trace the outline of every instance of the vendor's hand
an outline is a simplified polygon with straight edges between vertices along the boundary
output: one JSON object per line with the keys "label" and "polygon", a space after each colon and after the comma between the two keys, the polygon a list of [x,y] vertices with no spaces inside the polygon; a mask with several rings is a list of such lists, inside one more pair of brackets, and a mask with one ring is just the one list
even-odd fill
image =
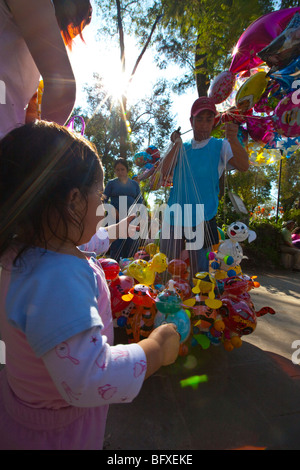
{"label": "vendor's hand", "polygon": [[227,122],[225,125],[225,136],[228,141],[236,140],[238,137],[239,125],[233,122]]}
{"label": "vendor's hand", "polygon": [[171,135],[171,137],[170,138],[173,143],[178,143],[182,144],[182,142],[181,135],[179,131],[174,131]]}

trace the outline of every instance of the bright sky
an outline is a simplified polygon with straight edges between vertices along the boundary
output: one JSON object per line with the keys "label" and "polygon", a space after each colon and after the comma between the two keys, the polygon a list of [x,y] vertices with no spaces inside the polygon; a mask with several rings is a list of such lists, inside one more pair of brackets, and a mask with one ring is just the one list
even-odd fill
{"label": "bright sky", "polygon": [[[76,38],[70,57],[77,84],[77,95],[76,106],[85,107],[85,96],[83,89],[86,84],[91,84],[93,80],[93,73],[97,73],[103,76],[108,91],[112,94],[120,90],[120,53],[115,37],[111,41],[105,40],[96,40],[97,32],[97,23],[100,19],[94,13],[91,24],[83,30],[84,43],[80,38]],[[169,67],[167,71],[160,71],[156,66],[151,55],[150,50],[147,50],[139,65],[128,93],[128,101],[150,95],[153,85],[159,76],[169,77],[173,77],[182,72],[179,68],[173,65]],[[174,95],[173,104],[173,112],[176,122],[175,130],[180,125],[182,132],[190,129],[189,116],[190,108],[193,102],[197,98],[196,89],[192,93],[189,89],[186,95],[178,97]],[[130,74],[140,51],[135,47],[133,39],[125,37],[126,70]]]}

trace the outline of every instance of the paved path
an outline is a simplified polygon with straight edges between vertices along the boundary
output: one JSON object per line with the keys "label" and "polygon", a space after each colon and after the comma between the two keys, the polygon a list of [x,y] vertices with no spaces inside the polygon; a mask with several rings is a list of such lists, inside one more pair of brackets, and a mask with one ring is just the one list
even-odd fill
{"label": "paved path", "polygon": [[[292,363],[292,354],[296,352],[292,347],[293,342],[300,339],[300,273],[277,272],[260,274],[257,280],[261,283],[261,287],[250,292],[257,310],[264,306],[270,306],[276,311],[276,315],[259,318],[257,329],[252,335],[245,337],[241,348],[229,353],[224,350],[222,346],[212,347],[204,351],[199,347],[193,349],[188,357],[178,359],[174,365],[162,369],[144,383],[141,393],[131,404],[113,405],[110,409],[107,427],[105,449],[110,450],[189,450],[236,449],[250,447],[268,449],[300,449],[300,366]],[[199,384],[197,388],[181,387],[180,383],[183,379],[195,376],[205,376],[207,381]],[[121,330],[118,334],[122,340]]]}

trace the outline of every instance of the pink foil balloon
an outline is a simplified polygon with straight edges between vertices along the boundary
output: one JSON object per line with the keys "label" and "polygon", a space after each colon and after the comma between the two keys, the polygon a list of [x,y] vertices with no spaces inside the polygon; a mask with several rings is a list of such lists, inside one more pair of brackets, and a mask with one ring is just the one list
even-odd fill
{"label": "pink foil balloon", "polygon": [[300,106],[299,99],[297,99],[297,93],[292,92],[280,101],[278,105],[275,110],[274,125],[277,131],[281,134],[287,137],[298,137],[300,134]]}
{"label": "pink foil balloon", "polygon": [[298,11],[300,12],[300,7],[295,7],[286,9],[275,11],[261,17],[254,22],[244,31],[236,45],[233,59],[229,71],[235,74],[242,71],[249,70],[258,66],[263,62],[256,54],[259,52],[269,44],[284,31],[294,14]]}
{"label": "pink foil balloon", "polygon": [[269,139],[268,138],[269,134],[273,135],[274,134],[272,122],[270,117],[263,117],[255,116],[257,117],[247,118],[247,130],[250,136],[254,141],[259,142],[268,143],[264,141]]}
{"label": "pink foil balloon", "polygon": [[224,71],[215,77],[210,86],[208,93],[208,97],[212,99],[215,104],[219,104],[226,100],[231,93],[233,89],[235,82],[235,74],[229,71]]}

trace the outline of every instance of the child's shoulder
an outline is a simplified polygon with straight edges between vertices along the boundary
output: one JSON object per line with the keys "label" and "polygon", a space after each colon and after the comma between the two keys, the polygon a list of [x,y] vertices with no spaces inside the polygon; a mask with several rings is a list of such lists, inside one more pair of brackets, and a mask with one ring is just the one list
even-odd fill
{"label": "child's shoulder", "polygon": [[60,279],[64,279],[77,273],[81,275],[92,272],[87,261],[78,257],[71,255],[44,249],[38,247],[34,247],[25,252],[19,262],[14,269],[16,275],[17,274],[33,277],[40,280],[42,279],[46,280],[50,278],[54,281]]}

